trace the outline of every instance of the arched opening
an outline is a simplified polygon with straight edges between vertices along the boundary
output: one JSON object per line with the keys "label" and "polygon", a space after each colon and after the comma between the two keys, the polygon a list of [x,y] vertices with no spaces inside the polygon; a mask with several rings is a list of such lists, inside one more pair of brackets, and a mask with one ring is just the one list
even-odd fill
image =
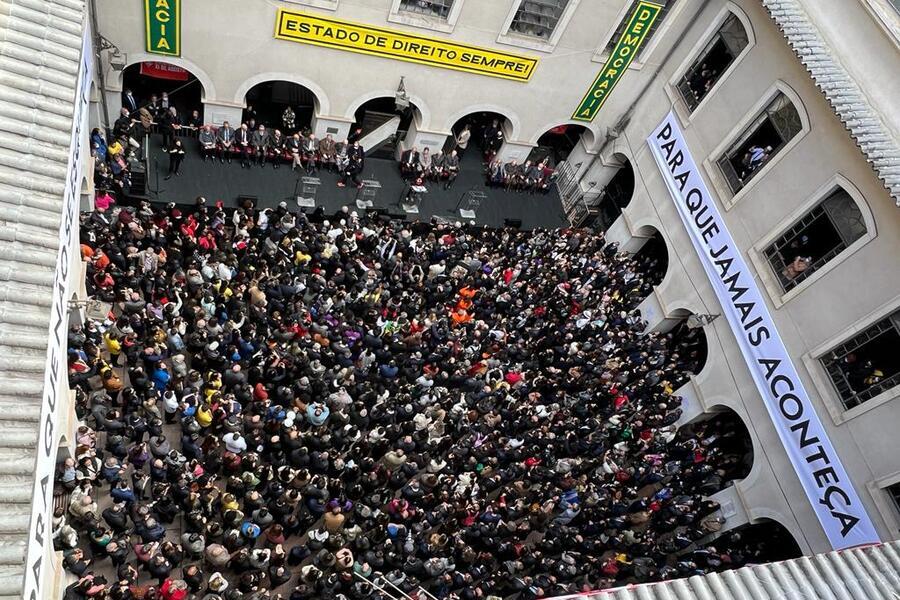
{"label": "arched opening", "polygon": [[[511,122],[507,117],[499,113],[490,111],[478,111],[466,115],[457,120],[453,126],[445,144],[444,152],[449,152],[456,149],[459,153],[460,149],[457,143],[464,131],[468,128],[469,134],[462,160],[471,162],[480,161],[488,163],[499,153],[511,131]],[[473,145],[477,152],[473,152]]]}
{"label": "arched opening", "polygon": [[633,168],[629,160],[623,156],[616,153],[615,158],[623,163],[602,191],[597,201],[598,214],[596,224],[600,231],[606,231],[619,217],[631,201],[635,186],[635,178]]}
{"label": "arched opening", "polygon": [[175,108],[186,122],[195,110],[202,119],[203,113],[203,99],[205,92],[202,84],[194,74],[184,68],[167,63],[155,61],[145,61],[132,64],[124,69],[122,77],[122,107],[129,107],[129,101],[126,97],[128,90],[132,94],[135,108],[148,108],[154,115],[167,105]]}
{"label": "arched opening", "polygon": [[659,231],[654,230],[653,234],[644,244],[634,256],[634,260],[638,263],[640,272],[643,273],[645,284],[652,288],[658,286],[663,280],[667,272],[668,266],[668,250],[664,239]]}
{"label": "arched opening", "polygon": [[245,95],[245,108],[241,119],[252,131],[261,124],[272,130],[278,129],[287,136],[297,132],[307,133],[310,129],[318,107],[318,99],[310,89],[297,83],[283,80],[273,80],[259,83],[250,88]]}
{"label": "arched opening", "polygon": [[[723,571],[748,565],[789,560],[801,557],[804,553],[788,529],[773,519],[761,519],[755,522],[730,530],[686,556],[697,563],[698,567],[716,571]],[[720,561],[723,555],[729,557],[728,561]]]}
{"label": "arched opening", "polygon": [[679,437],[684,440],[692,439],[698,441],[699,445],[694,451],[694,468],[692,473],[686,474],[685,481],[697,492],[706,496],[710,496],[733,484],[737,480],[746,478],[751,471],[754,457],[752,440],[746,425],[741,417],[733,410],[724,406],[716,406],[709,413],[705,413],[679,430]]}
{"label": "arched opening", "polygon": [[540,162],[546,159],[550,167],[554,168],[559,163],[565,160],[576,146],[584,134],[589,131],[585,126],[574,124],[564,124],[552,128],[546,131],[538,138],[537,145],[530,153],[528,159],[533,162]]}
{"label": "arched opening", "polygon": [[[703,369],[708,357],[708,344],[706,334],[703,327],[706,321],[705,316],[700,316],[681,310],[676,312],[675,324],[667,334],[672,362],[676,371],[686,374],[698,375]],[[685,382],[680,380],[679,385]]]}
{"label": "arched opening", "polygon": [[410,103],[406,106],[398,105],[395,97],[382,96],[368,100],[360,105],[354,113],[354,122],[351,128],[351,138],[363,140],[362,145],[368,157],[391,159],[396,158],[397,145],[405,139],[407,133],[414,122],[419,123],[421,119],[421,110],[415,105]]}

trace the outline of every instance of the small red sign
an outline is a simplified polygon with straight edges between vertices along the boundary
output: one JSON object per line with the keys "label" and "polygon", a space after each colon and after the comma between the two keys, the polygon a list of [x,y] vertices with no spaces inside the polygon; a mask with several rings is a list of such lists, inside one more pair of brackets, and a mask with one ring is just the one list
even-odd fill
{"label": "small red sign", "polygon": [[140,69],[140,74],[151,77],[170,80],[183,81],[187,81],[190,75],[188,71],[177,66],[166,63],[154,61],[141,62]]}

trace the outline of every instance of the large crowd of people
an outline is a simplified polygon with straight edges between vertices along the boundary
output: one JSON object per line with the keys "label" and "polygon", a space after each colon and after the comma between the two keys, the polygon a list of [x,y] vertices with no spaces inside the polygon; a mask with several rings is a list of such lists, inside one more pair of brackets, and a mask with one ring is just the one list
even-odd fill
{"label": "large crowd of people", "polygon": [[517,598],[528,600],[633,582],[657,581],[737,566],[759,553],[698,543],[721,528],[723,521],[709,497],[737,476],[742,459],[727,435],[712,426],[675,427],[682,413],[676,390],[703,359],[696,330],[649,333],[635,308],[662,277],[654,257],[624,254],[598,234],[576,230],[490,229],[457,224],[396,222],[343,209],[333,216],[246,205],[233,210],[198,199],[196,206],[121,206],[108,198],[82,217],[81,237],[90,295],[112,306],[106,321],[87,321],[69,332],[69,380],[78,397],[77,450],[58,470],[57,490],[67,502],[54,515],[53,538],[75,580],[66,598],[201,598],[205,600],[403,597],[450,599]]}

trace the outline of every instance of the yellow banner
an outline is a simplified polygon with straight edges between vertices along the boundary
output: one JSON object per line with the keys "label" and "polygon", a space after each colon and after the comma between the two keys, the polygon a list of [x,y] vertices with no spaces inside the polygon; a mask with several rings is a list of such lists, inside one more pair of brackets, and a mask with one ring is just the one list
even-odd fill
{"label": "yellow banner", "polygon": [[518,55],[456,43],[441,39],[424,37],[400,31],[340,20],[331,19],[279,8],[277,16],[275,34],[276,38],[411,62],[524,82],[529,81],[538,63],[537,58]]}

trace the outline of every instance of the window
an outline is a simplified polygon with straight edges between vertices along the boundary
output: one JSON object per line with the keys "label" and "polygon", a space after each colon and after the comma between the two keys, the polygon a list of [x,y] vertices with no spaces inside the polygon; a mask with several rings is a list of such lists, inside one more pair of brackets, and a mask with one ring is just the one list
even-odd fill
{"label": "window", "polygon": [[849,410],[900,384],[900,353],[896,352],[900,344],[900,310],[871,325],[860,333],[823,356],[820,360],[840,397],[845,409]]}
{"label": "window", "polygon": [[867,231],[863,216],[857,204],[843,188],[839,187],[817,205],[763,251],[785,293],[790,290],[837,256],[856,241],[865,235]]}
{"label": "window", "polygon": [[893,505],[896,510],[900,511],[900,482],[889,485],[886,489],[893,503]]}
{"label": "window", "polygon": [[796,108],[784,93],[780,93],[750,125],[743,136],[720,157],[717,162],[732,191],[736,192],[743,188],[768,161],[772,158],[795,136],[802,130],[802,121]]}
{"label": "window", "polygon": [[549,40],[570,0],[522,0],[509,26],[509,30],[520,34],[539,38],[545,40]]}
{"label": "window", "polygon": [[[658,0],[657,3],[664,5],[647,32],[640,48],[639,48],[634,60],[640,60],[641,55],[648,46],[648,43],[666,17],[671,8],[675,4],[675,0]],[[612,52],[618,41],[634,14],[637,7],[637,3],[635,3],[635,9],[628,11],[625,17],[620,23],[608,41],[604,51],[607,56]]]}
{"label": "window", "polygon": [[400,0],[399,12],[415,13],[438,18],[443,20],[447,20],[455,0]]}
{"label": "window", "polygon": [[684,75],[677,85],[682,96],[691,111],[695,109],[749,42],[747,33],[742,23],[732,12]]}

